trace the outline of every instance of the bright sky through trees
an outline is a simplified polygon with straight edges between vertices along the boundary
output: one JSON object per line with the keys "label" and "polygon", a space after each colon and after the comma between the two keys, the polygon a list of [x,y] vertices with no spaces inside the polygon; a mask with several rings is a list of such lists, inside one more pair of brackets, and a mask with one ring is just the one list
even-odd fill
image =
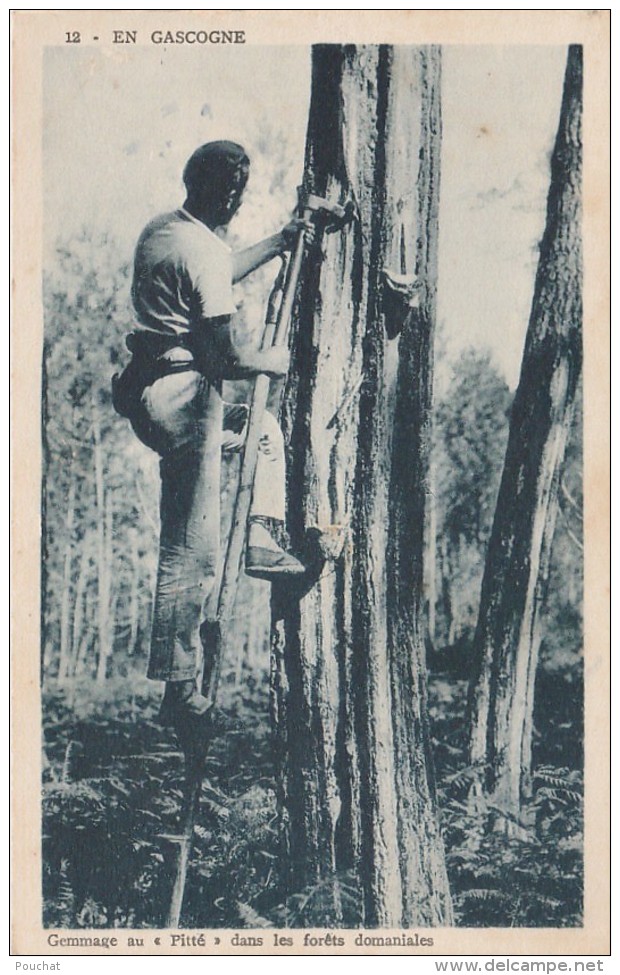
{"label": "bright sky through trees", "polygon": [[[226,137],[243,143],[259,165],[234,230],[248,241],[277,229],[282,213],[294,206],[296,185],[301,179],[310,82],[310,50],[303,47],[248,47],[189,51],[170,48],[110,50],[51,48],[46,52],[44,98],[44,206],[46,222],[46,263],[53,262],[55,241],[87,227],[96,233],[108,231],[130,258],[139,232],[149,217],[182,203],[181,170],[191,151],[204,141]],[[450,355],[469,345],[488,346],[511,386],[515,386],[529,313],[540,238],[543,230],[549,177],[548,162],[558,122],[566,49],[561,47],[456,47],[443,48],[443,139],[440,224],[439,317]],[[268,153],[275,142],[290,162],[283,190],[270,203]]]}

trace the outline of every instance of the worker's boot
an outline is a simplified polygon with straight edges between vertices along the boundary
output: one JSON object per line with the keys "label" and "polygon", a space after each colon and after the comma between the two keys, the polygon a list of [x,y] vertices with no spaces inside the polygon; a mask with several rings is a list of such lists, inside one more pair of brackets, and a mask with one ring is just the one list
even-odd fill
{"label": "worker's boot", "polygon": [[159,722],[164,725],[171,725],[176,727],[178,723],[186,719],[190,722],[194,722],[208,714],[210,707],[209,700],[198,692],[195,680],[166,681],[166,689],[159,713]]}
{"label": "worker's boot", "polygon": [[302,575],[306,571],[304,566],[296,557],[286,550],[289,546],[289,540],[283,522],[262,516],[254,516],[250,520],[245,566],[246,574],[252,577],[273,581],[279,578]]}

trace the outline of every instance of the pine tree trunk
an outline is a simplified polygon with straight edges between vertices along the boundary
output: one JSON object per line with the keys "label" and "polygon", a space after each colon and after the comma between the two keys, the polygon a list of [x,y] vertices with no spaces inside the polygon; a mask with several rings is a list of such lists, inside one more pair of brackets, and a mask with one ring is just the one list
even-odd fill
{"label": "pine tree trunk", "polygon": [[[293,889],[333,880],[331,910],[314,923],[347,923],[340,880],[346,870],[362,896],[362,921],[368,926],[451,924],[451,909],[433,787],[425,701],[423,609],[423,555],[435,301],[440,122],[440,54],[436,48],[315,47],[305,178],[306,188],[337,203],[353,197],[359,215],[348,230],[324,236],[321,249],[307,255],[294,328],[293,364],[284,399],[283,420],[288,447],[288,519],[293,541],[315,565],[315,576],[301,593],[274,589],[272,595],[272,700],[281,770],[280,785]],[[385,287],[382,271],[385,267],[419,276],[420,306],[406,314]],[[333,525],[340,526],[346,538],[343,554],[322,566],[321,543]]]}
{"label": "pine tree trunk", "polygon": [[582,359],[581,136],[582,48],[573,45],[569,50],[559,128],[551,164],[551,183],[533,302],[519,382],[514,401],[505,463],[485,567],[475,645],[481,673],[472,687],[471,702],[472,712],[471,761],[484,769],[480,785],[493,804],[514,821],[522,815],[524,802],[530,791],[533,699],[540,640],[539,613],[545,594],[558,501],[558,486]]}

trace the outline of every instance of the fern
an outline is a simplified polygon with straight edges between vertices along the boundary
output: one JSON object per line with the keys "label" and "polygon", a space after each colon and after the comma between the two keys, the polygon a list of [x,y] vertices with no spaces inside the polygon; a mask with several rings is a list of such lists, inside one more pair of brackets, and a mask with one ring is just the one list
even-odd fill
{"label": "fern", "polygon": [[67,859],[63,859],[60,866],[60,882],[58,888],[57,902],[58,918],[58,926],[64,928],[70,928],[75,926],[75,896],[73,888],[68,876],[69,867],[69,863]]}
{"label": "fern", "polygon": [[231,810],[210,798],[203,795],[200,799],[200,804],[201,812],[207,811],[213,818],[220,820],[227,820],[231,814]]}
{"label": "fern", "polygon": [[475,763],[457,771],[444,778],[444,786],[451,786],[457,788],[465,785],[469,786],[471,782],[477,779],[488,767],[484,761],[479,761]]}
{"label": "fern", "polygon": [[550,800],[561,803],[565,805],[572,803],[575,805],[581,805],[583,802],[583,796],[581,793],[565,787],[559,787],[555,788],[549,787],[542,787],[536,793],[535,802],[538,803],[543,800]]}
{"label": "fern", "polygon": [[533,776],[534,780],[541,781],[549,785],[561,787],[568,786],[574,788],[576,784],[581,782],[581,773],[576,770],[570,770],[564,767],[560,768],[556,768],[551,766],[539,766],[535,771]]}
{"label": "fern", "polygon": [[356,872],[349,869],[308,885],[301,891],[288,897],[283,905],[279,905],[273,912],[283,925],[289,927],[337,926],[354,927],[363,923],[363,911],[360,884]]}
{"label": "fern", "polygon": [[460,892],[458,897],[461,902],[474,901],[487,903],[492,902],[496,902],[505,903],[509,901],[508,896],[503,892],[499,890],[491,888],[476,888]]}
{"label": "fern", "polygon": [[238,901],[236,903],[236,909],[243,925],[247,927],[256,928],[271,928],[275,925],[258,913],[251,905]]}

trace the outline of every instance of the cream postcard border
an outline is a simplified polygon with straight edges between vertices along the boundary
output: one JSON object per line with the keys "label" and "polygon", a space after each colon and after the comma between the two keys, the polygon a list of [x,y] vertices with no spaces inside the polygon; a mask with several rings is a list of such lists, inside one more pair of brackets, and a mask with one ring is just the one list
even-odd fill
{"label": "cream postcard border", "polygon": [[115,948],[53,948],[47,941],[50,932],[41,926],[39,612],[41,477],[41,412],[40,408],[42,329],[41,282],[42,201],[41,156],[42,54],[46,45],[63,45],[68,30],[99,36],[99,48],[111,44],[113,29],[138,30],[138,46],[149,43],[152,29],[242,29],[248,46],[326,43],[463,44],[582,44],[584,48],[584,333],[585,663],[586,877],[584,928],[575,929],[438,929],[419,933],[433,936],[434,946],[416,949],[415,954],[606,954],[609,950],[609,786],[610,764],[609,711],[609,365],[609,266],[610,11],[606,10],[311,11],[27,10],[12,13],[13,68],[12,72],[13,300],[12,331],[12,453],[13,475],[12,670],[13,864],[11,949],[14,954],[70,955],[75,954],[409,954],[402,948],[365,948],[354,945],[355,930],[344,931],[345,947],[303,947],[303,934],[292,932],[294,946],[274,948],[269,930],[263,948],[234,948],[228,931],[205,932],[206,946],[172,948],[168,931],[139,930],[145,946],[127,948],[131,930],[95,931],[118,938]]}

